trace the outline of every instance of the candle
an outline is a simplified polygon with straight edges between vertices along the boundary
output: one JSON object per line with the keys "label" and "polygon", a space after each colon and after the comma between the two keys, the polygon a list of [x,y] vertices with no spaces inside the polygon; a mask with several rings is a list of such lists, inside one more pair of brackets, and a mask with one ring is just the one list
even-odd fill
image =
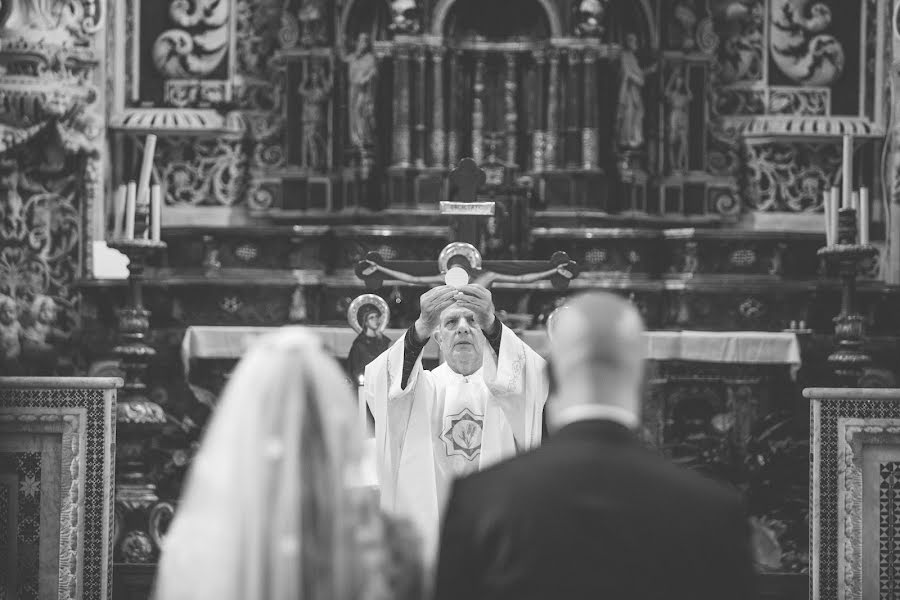
{"label": "candle", "polygon": [[843,135],[842,162],[842,182],[843,186],[842,201],[841,208],[850,208],[852,185],[853,172],[852,159],[853,150],[852,145],[852,138],[849,134]]}
{"label": "candle", "polygon": [[134,181],[130,181],[127,185],[125,220],[125,228],[124,237],[127,239],[134,239],[135,225],[136,201],[136,184]]}
{"label": "candle", "polygon": [[832,220],[831,213],[834,209],[832,205],[831,193],[828,189],[823,192],[823,203],[824,223],[824,227],[826,239],[826,245],[829,246],[833,245],[832,230],[831,226]]}
{"label": "candle", "polygon": [[830,225],[832,232],[832,237],[835,244],[838,244],[837,235],[837,228],[839,210],[842,204],[840,190],[837,186],[833,186],[831,190],[832,211],[830,215],[831,219],[831,223]]}
{"label": "candle", "polygon": [[151,194],[150,198],[151,204],[151,212],[150,219],[153,241],[160,241],[161,231],[161,224],[160,220],[161,214],[161,190],[160,185],[156,184],[151,187]]}
{"label": "candle", "polygon": [[149,134],[146,139],[144,146],[144,151],[138,186],[137,190],[138,194],[137,203],[149,203],[149,183],[152,170],[154,154],[157,140],[157,136],[153,134]]}
{"label": "candle", "polygon": [[869,244],[869,227],[870,213],[868,189],[864,187],[860,189],[859,204],[859,227],[860,231],[859,238],[859,243],[864,245]]}
{"label": "candle", "polygon": [[859,210],[859,195],[857,191],[853,191],[851,195],[851,203],[850,207],[854,210]]}
{"label": "candle", "polygon": [[114,207],[113,239],[122,238],[126,204],[126,184],[120,184],[117,189],[114,200]]}

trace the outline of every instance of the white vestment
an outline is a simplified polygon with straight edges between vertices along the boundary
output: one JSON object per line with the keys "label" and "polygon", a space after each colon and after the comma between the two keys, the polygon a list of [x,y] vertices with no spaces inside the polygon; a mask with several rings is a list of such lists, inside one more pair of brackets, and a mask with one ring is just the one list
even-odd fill
{"label": "white vestment", "polygon": [[485,339],[482,368],[467,377],[457,374],[444,363],[432,371],[424,370],[418,356],[405,387],[401,387],[404,347],[403,337],[368,365],[365,372],[364,395],[375,421],[375,449],[383,510],[412,519],[422,536],[426,561],[435,558],[443,508],[453,478],[481,469],[541,443],[542,413],[548,392],[545,361],[504,325],[498,357]]}

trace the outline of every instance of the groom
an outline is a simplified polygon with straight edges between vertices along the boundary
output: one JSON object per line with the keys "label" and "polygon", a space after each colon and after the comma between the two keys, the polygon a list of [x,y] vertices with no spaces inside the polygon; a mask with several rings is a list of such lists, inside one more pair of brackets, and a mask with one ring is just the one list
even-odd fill
{"label": "groom", "polygon": [[[421,315],[404,336],[366,367],[364,395],[375,420],[376,451],[383,509],[412,518],[423,537],[427,560],[434,558],[443,508],[452,479],[478,470],[539,444],[541,436],[542,412],[548,389],[544,360],[496,318],[490,291],[475,284],[457,288],[445,285],[429,290],[420,298]],[[422,368],[421,354],[430,336],[438,343],[444,363],[430,372]]]}

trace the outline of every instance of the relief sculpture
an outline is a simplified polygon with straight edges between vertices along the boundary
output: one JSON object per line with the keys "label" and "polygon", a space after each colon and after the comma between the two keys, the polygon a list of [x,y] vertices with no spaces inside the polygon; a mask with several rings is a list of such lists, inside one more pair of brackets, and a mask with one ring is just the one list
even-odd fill
{"label": "relief sculpture", "polygon": [[161,75],[167,78],[180,78],[205,76],[216,70],[227,54],[229,37],[230,0],[173,0],[169,8],[169,16],[177,28],[169,29],[160,34],[154,43],[152,52],[154,64]]}
{"label": "relief sculpture", "polygon": [[783,74],[798,84],[810,86],[825,86],[834,82],[842,73],[845,60],[844,51],[839,41],[832,35],[824,32],[832,22],[831,8],[823,2],[812,3],[808,0],[776,0],[771,3],[771,11],[770,46],[773,60]]}

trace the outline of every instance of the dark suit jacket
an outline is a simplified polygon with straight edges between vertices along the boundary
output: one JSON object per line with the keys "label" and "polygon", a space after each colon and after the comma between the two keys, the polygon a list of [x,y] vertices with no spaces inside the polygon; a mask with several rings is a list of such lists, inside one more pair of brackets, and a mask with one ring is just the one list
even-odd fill
{"label": "dark suit jacket", "polygon": [[694,473],[677,467],[643,447],[627,428],[606,420],[579,421],[563,428],[541,447],[455,482],[446,512],[436,580],[436,600],[471,600],[482,599],[717,600],[753,598],[754,577],[746,518],[739,495]]}

